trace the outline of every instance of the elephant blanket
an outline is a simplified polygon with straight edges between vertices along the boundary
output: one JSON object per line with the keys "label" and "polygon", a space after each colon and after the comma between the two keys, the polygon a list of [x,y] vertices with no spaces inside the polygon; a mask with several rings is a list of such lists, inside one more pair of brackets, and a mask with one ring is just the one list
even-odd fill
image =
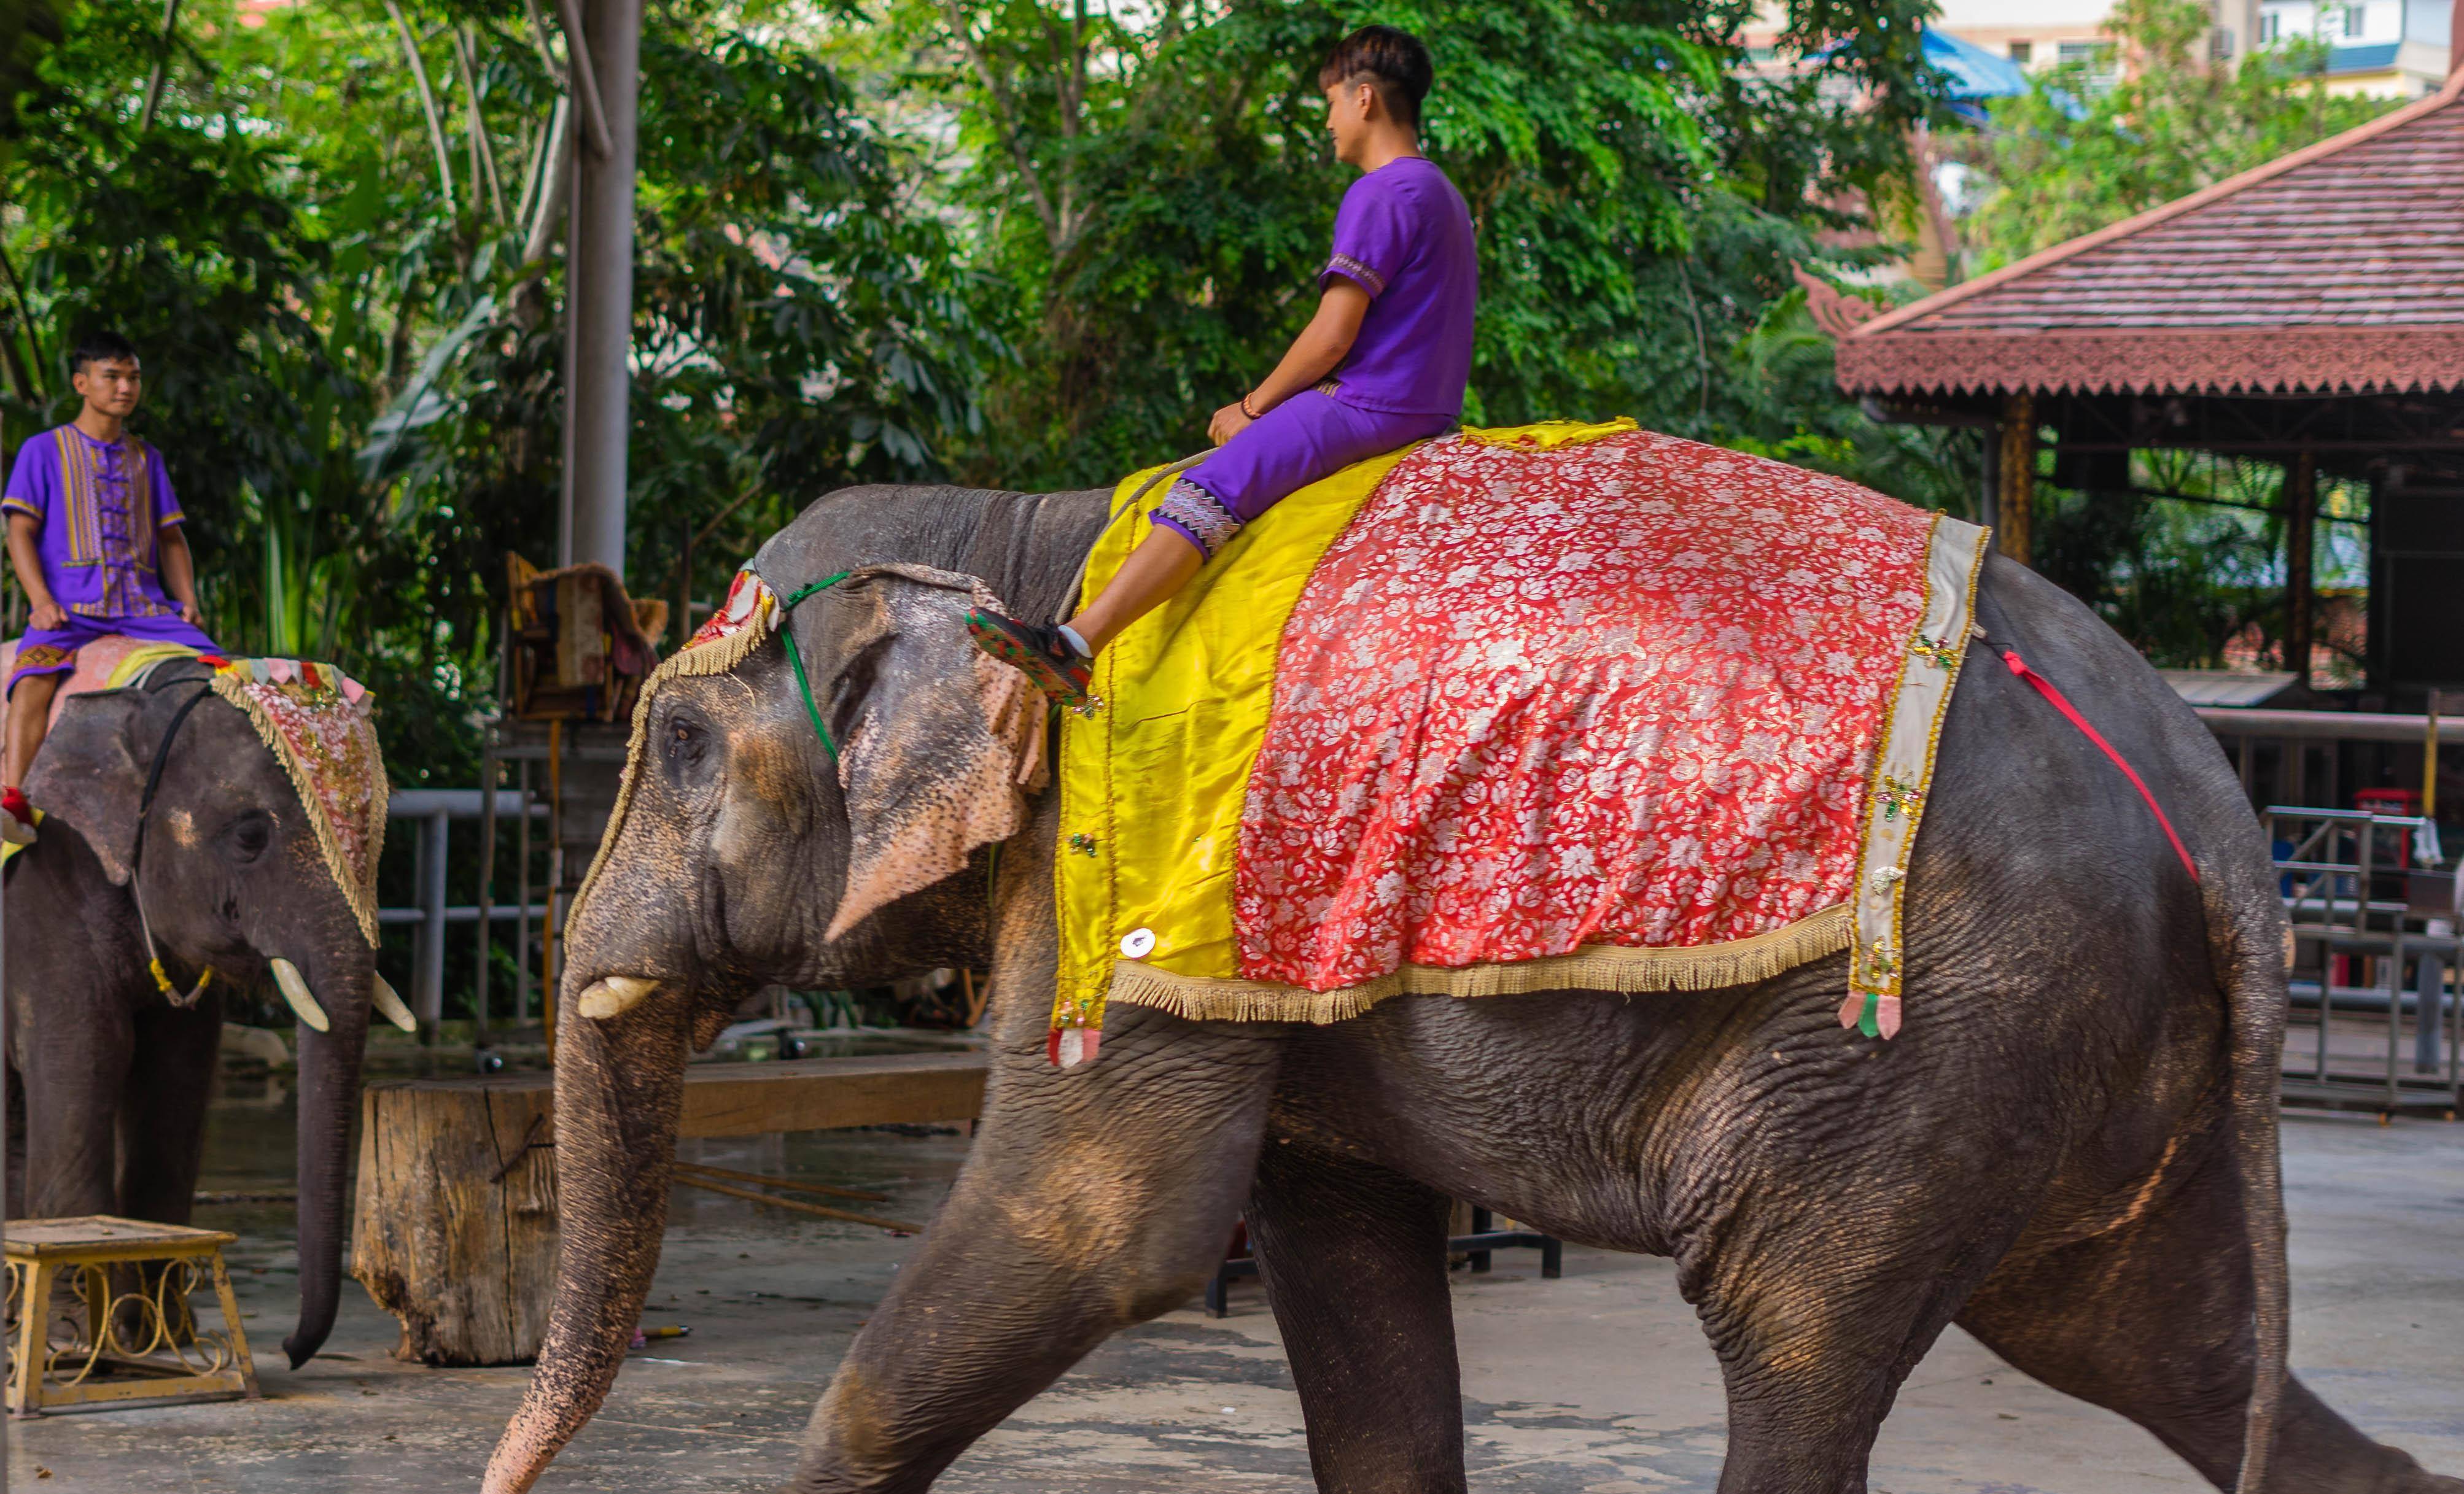
{"label": "elephant blanket", "polygon": [[[1793,466],[1639,430],[1625,422],[1462,433],[1358,465],[1285,500],[1239,535],[1183,594],[1126,631],[1096,665],[1097,708],[1063,725],[1060,980],[1050,1048],[1064,1065],[1094,1056],[1107,999],[1155,1005],[1197,1020],[1334,1022],[1398,993],[1697,989],[1760,979],[1821,956],[1852,950],[1843,1022],[1886,1037],[1899,1027],[1902,886],[1945,710],[1963,654],[1985,531]],[[1166,486],[1138,475],[1089,563],[1089,594],[1126,559]]]}

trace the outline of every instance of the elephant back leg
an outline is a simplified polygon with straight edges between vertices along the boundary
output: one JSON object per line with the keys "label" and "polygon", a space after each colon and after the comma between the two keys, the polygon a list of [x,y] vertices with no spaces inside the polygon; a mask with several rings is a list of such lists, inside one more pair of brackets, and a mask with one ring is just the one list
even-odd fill
{"label": "elephant back leg", "polygon": [[[2196,1149],[2168,1188],[2161,1177],[2147,1185],[2152,1197],[2128,1210],[2109,1229],[2038,1247],[2024,1239],[1969,1301],[1957,1321],[2019,1370],[2053,1387],[2125,1416],[2152,1433],[2220,1488],[2233,1488],[2242,1457],[2245,1417],[2255,1375],[2253,1283],[2240,1191],[2221,1127],[2190,1143]],[[2371,1440],[2288,1376],[2264,1487],[2273,1494],[2464,1494],[2464,1483],[2425,1473],[2409,1456]]]}
{"label": "elephant back leg", "polygon": [[1730,1437],[1720,1494],[1863,1494],[1873,1440],[1904,1378],[2035,1213],[2059,1161],[2053,1142],[2019,1130],[1981,1141],[1974,1117],[1991,1111],[1993,1072],[1956,1061],[1951,1043],[1845,1041],[1811,976],[1792,978],[1753,1042],[1718,1065],[1662,1123],[1660,1205],[1680,1282],[1722,1364]]}
{"label": "elephant back leg", "polygon": [[211,1077],[218,1061],[222,1016],[221,996],[210,987],[194,1007],[184,1010],[165,1006],[144,1012],[136,1020],[133,1050],[120,1113],[119,1211],[131,1218],[183,1225],[190,1219],[201,1164]]}
{"label": "elephant back leg", "polygon": [[1311,1463],[1320,1489],[1347,1494],[1445,1494],[1465,1489],[1462,1404],[1445,1248],[1449,1202],[1442,1195],[1397,1174],[1306,1146],[1270,1138],[1262,1153],[1248,1215],[1251,1235],[1305,1413]]}

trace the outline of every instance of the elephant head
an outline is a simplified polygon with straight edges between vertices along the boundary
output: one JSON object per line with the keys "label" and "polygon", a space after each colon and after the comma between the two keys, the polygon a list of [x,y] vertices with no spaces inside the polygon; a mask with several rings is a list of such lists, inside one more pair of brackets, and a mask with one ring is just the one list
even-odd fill
{"label": "elephant head", "polygon": [[[30,777],[29,794],[46,808],[39,855],[55,874],[83,873],[124,891],[172,985],[182,994],[205,977],[235,990],[272,981],[298,1018],[298,1200],[299,1317],[284,1346],[295,1369],[315,1353],[332,1328],[341,1279],[346,1138],[358,1101],[363,1046],[372,1008],[406,1025],[409,1015],[376,973],[372,887],[341,885],[330,814],[323,824],[247,713],[214,692],[206,665],[163,666],[146,687],[81,695],[67,702]],[[383,825],[384,773],[371,734],[350,744],[362,802],[348,830],[360,838],[365,866],[372,866]],[[135,963],[147,958],[142,938],[127,951]]]}
{"label": "elephant head", "polygon": [[[603,1400],[622,1360],[659,1257],[688,1048],[709,1044],[744,992],[769,981],[814,987],[869,984],[932,965],[987,962],[986,849],[1018,833],[1042,773],[1045,707],[1019,674],[974,649],[963,618],[983,588],[970,577],[906,564],[860,565],[786,611],[751,610],[749,632],[689,650],[667,665],[638,708],[627,781],[598,858],[572,910],[557,1070],[561,1239],[560,1285],[534,1383],[489,1467],[488,1490],[522,1490]],[[783,597],[832,572],[835,557],[792,543],[810,516],[756,558]]]}

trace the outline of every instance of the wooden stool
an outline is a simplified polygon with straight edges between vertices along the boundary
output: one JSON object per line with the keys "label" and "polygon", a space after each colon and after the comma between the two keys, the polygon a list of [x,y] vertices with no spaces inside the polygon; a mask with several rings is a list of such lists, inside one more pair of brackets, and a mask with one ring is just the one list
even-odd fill
{"label": "wooden stool", "polygon": [[[7,1221],[5,1232],[10,1364],[6,1401],[11,1416],[33,1417],[47,1410],[97,1404],[253,1397],[260,1394],[221,1248],[237,1238],[229,1233],[100,1216]],[[209,1275],[226,1325],[221,1332],[207,1331],[192,1317],[187,1297],[206,1285]],[[65,1279],[75,1300],[54,1310],[54,1299]]]}

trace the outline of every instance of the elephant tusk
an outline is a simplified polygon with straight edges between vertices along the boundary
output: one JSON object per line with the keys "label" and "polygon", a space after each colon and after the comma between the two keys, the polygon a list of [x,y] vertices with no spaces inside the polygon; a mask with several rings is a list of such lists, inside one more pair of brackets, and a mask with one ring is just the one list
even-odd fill
{"label": "elephant tusk", "polygon": [[330,1025],[329,1020],[295,964],[278,956],[271,961],[271,967],[282,996],[302,1024],[319,1033],[328,1032]]}
{"label": "elephant tusk", "polygon": [[614,1018],[637,1005],[657,989],[658,981],[639,977],[613,976],[600,978],[583,991],[577,1006],[583,1017],[602,1020]]}
{"label": "elephant tusk", "polygon": [[417,1020],[392,987],[381,976],[372,974],[373,989],[372,1003],[377,1011],[405,1033],[416,1033],[418,1029]]}

